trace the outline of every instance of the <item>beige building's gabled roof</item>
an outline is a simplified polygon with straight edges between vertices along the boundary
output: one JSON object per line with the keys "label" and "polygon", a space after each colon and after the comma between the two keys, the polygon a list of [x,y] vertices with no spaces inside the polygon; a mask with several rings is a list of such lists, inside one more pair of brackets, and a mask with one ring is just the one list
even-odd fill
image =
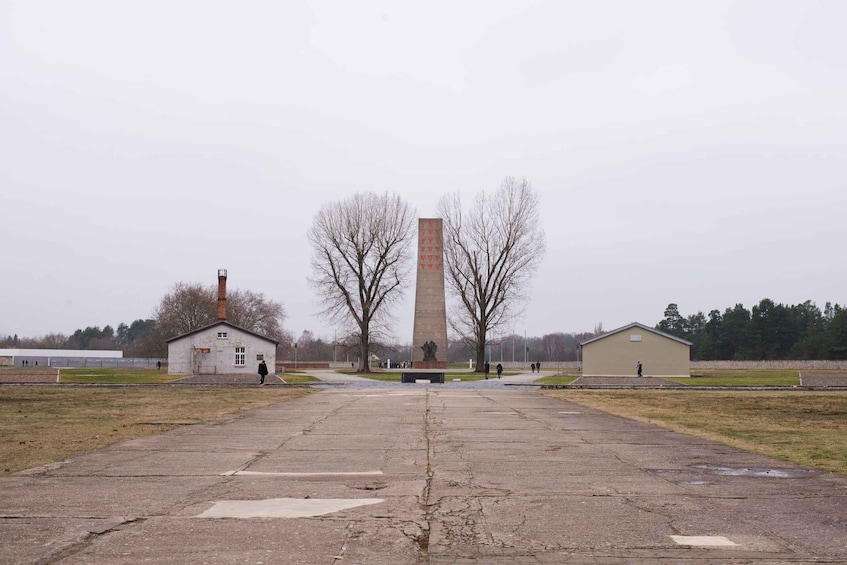
{"label": "beige building's gabled roof", "polygon": [[692,343],[675,336],[665,333],[644,325],[634,321],[633,323],[629,324],[580,343],[579,346],[582,347],[593,342],[598,341],[616,334],[622,332],[629,330],[633,328],[638,328],[675,341],[688,346],[692,346]]}
{"label": "beige building's gabled roof", "polygon": [[183,338],[212,328],[219,325],[225,326],[248,334],[272,343],[275,345],[279,345],[278,341],[232,324],[226,321],[220,320],[213,323],[178,336],[165,340],[166,344]]}

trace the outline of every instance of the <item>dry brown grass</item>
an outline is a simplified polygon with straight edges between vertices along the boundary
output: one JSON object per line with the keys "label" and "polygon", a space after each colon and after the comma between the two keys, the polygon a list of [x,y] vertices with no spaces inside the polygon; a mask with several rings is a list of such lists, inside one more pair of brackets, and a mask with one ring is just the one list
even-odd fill
{"label": "dry brown grass", "polygon": [[653,423],[669,429],[717,441],[747,450],[827,471],[847,475],[847,392],[765,392],[622,390],[609,391],[569,390],[565,391],[545,391],[545,394],[635,420]]}
{"label": "dry brown grass", "polygon": [[0,475],[61,460],[71,456],[127,440],[176,428],[183,425],[201,423],[243,411],[293,399],[309,393],[307,389],[278,388],[168,387],[102,387],[2,386],[0,393]]}

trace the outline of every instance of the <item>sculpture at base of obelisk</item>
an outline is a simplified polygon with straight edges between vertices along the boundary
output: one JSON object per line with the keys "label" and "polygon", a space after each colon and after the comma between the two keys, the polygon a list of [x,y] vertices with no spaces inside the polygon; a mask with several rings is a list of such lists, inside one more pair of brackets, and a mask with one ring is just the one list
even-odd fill
{"label": "sculpture at base of obelisk", "polygon": [[417,369],[445,369],[447,365],[447,332],[445,286],[443,259],[443,229],[442,218],[419,220],[417,275],[412,354],[413,367]]}

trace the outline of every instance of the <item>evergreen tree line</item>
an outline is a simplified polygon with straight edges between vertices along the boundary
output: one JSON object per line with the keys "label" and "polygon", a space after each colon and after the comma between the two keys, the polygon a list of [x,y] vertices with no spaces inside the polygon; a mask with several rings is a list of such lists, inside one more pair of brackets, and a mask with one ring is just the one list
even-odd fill
{"label": "evergreen tree line", "polygon": [[664,318],[656,325],[656,329],[692,342],[692,360],[847,360],[847,308],[827,302],[823,311],[810,300],[794,306],[774,303],[771,299],[763,299],[749,311],[740,303],[724,311],[712,310],[707,316],[702,312],[685,317],[679,311],[678,304],[670,303],[664,313]]}

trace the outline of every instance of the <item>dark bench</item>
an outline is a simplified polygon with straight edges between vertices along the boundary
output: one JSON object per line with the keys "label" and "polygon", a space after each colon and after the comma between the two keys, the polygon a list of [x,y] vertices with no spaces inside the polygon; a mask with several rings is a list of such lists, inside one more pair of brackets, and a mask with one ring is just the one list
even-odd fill
{"label": "dark bench", "polygon": [[441,372],[406,372],[402,372],[401,381],[403,383],[414,383],[419,380],[428,380],[432,383],[444,383],[445,373]]}

